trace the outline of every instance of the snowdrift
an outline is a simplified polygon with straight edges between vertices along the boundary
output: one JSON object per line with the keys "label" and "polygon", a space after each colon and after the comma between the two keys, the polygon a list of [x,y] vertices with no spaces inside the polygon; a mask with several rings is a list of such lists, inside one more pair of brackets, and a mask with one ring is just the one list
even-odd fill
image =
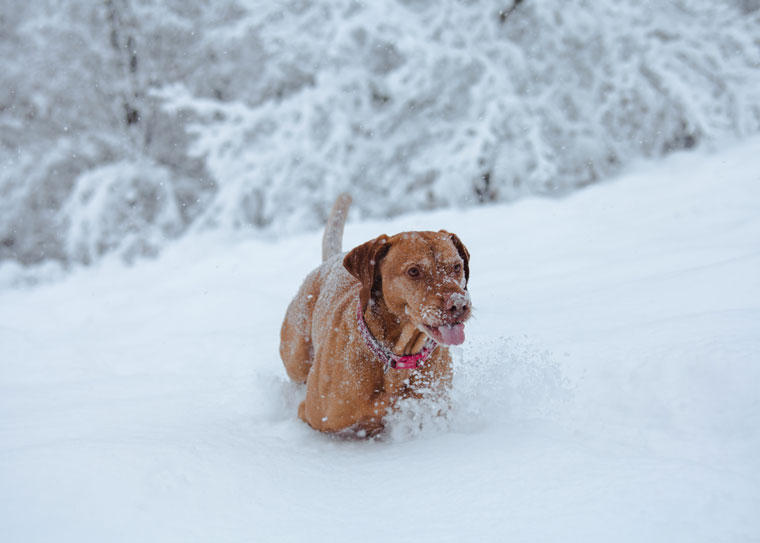
{"label": "snowdrift", "polygon": [[0,292],[0,515],[4,541],[353,541],[652,541],[748,541],[760,538],[760,364],[760,252],[760,139],[710,158],[686,153],[559,201],[532,199],[460,212],[447,210],[384,221],[347,223],[346,248],[384,232],[445,227],[458,233],[472,253],[470,289],[476,309],[464,347],[455,351],[454,407],[446,418],[433,418],[434,406],[409,403],[382,440],[346,442],[316,434],[297,419],[296,406],[304,392],[288,382],[278,356],[278,331],[285,308],[306,273],[320,261],[320,236],[310,233],[277,241],[231,242],[221,235],[196,235],[129,269],[113,257],[38,288],[5,286]]}

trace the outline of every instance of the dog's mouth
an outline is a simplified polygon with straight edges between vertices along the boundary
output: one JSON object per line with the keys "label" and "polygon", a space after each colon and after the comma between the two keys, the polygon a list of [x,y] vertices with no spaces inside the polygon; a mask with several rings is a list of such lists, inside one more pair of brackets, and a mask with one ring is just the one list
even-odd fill
{"label": "dog's mouth", "polygon": [[464,327],[464,323],[454,323],[437,326],[425,325],[423,323],[422,327],[426,334],[438,343],[445,345],[460,345],[465,341]]}

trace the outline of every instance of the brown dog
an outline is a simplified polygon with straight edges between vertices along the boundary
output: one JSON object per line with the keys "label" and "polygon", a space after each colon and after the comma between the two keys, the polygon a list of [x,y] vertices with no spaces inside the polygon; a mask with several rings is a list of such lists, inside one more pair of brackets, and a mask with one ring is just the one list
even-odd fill
{"label": "brown dog", "polygon": [[351,197],[342,194],[335,203],[323,237],[323,263],[308,275],[288,308],[281,331],[280,353],[289,376],[294,382],[307,383],[306,400],[299,405],[298,416],[317,430],[328,432],[355,430],[361,435],[373,435],[383,429],[383,417],[399,398],[418,396],[423,388],[445,395],[452,381],[451,359],[447,346],[464,342],[464,322],[470,317],[471,307],[467,284],[469,277],[469,253],[457,236],[448,232],[405,232],[390,237],[382,235],[359,246],[344,255],[340,254],[342,233]]}

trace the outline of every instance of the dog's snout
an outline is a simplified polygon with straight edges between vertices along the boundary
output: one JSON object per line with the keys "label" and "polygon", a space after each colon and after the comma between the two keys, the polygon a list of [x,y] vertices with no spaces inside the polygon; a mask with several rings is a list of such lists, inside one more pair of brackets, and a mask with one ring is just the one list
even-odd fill
{"label": "dog's snout", "polygon": [[468,294],[454,293],[448,296],[445,301],[445,307],[446,309],[452,317],[460,317],[466,314],[470,308],[470,300]]}

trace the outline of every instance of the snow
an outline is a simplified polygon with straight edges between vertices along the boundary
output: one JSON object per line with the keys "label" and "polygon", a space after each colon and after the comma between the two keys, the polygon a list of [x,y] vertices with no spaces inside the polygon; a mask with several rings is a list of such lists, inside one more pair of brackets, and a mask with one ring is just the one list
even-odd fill
{"label": "snow", "polygon": [[472,254],[470,288],[475,309],[464,346],[453,350],[456,368],[453,410],[446,419],[432,417],[431,405],[409,405],[380,441],[344,441],[316,434],[297,419],[296,406],[304,391],[288,382],[277,353],[280,319],[303,278],[320,260],[320,232],[272,241],[231,240],[218,234],[197,234],[169,247],[158,259],[127,267],[112,258],[34,287],[10,286],[17,268],[0,268],[0,519],[4,541],[463,541],[748,541],[760,538],[760,212],[760,140],[756,138],[715,155],[680,154],[559,200],[523,200],[516,204],[412,215],[381,222],[348,222],[344,243],[346,249],[384,232],[444,228],[458,234]]}
{"label": "snow", "polygon": [[381,219],[411,212],[511,201],[536,194],[559,196],[616,175],[640,159],[656,159],[678,150],[719,148],[731,140],[760,135],[760,3],[756,0],[669,0],[655,5],[640,0],[495,2],[418,0],[375,2],[351,0],[186,0],[181,2],[68,0],[64,2],[0,0],[0,262],[88,264],[116,252],[126,259],[155,255],[181,236],[208,231],[286,235],[318,228],[338,193],[349,190],[355,198],[353,217]]}

